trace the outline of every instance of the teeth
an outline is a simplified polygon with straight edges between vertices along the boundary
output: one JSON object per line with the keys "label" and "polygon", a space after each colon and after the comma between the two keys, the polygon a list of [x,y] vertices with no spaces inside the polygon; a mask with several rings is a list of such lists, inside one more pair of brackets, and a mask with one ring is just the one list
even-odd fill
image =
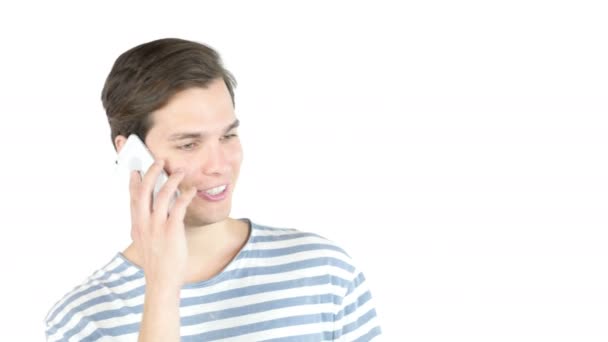
{"label": "teeth", "polygon": [[206,191],[205,192],[210,195],[216,195],[224,191],[226,187],[226,185],[222,185],[215,188],[210,189]]}

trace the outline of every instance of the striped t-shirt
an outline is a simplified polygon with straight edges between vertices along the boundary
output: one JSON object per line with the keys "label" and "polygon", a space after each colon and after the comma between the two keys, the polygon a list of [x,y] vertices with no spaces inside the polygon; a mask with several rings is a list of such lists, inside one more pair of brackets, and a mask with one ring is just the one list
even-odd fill
{"label": "striped t-shirt", "polygon": [[[281,229],[259,225],[248,220],[250,228],[249,240],[224,270],[209,280],[183,285],[181,292],[180,310],[181,324],[181,341],[371,341],[381,333],[372,299],[363,274],[353,264],[350,257],[334,243],[314,234],[291,229]],[[137,341],[144,300],[145,282],[143,270],[129,261],[119,252],[108,264],[93,274],[82,284],[63,297],[49,312],[46,318],[47,341]]]}

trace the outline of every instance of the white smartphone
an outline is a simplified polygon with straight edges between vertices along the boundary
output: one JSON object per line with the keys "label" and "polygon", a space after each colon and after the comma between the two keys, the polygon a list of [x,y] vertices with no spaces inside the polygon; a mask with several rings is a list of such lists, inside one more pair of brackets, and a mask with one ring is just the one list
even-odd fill
{"label": "white smartphone", "polygon": [[[135,170],[139,171],[142,178],[154,162],[154,157],[146,146],[136,134],[131,134],[118,154],[116,162],[118,168],[126,169],[130,173]],[[167,174],[163,169],[156,181],[153,192],[153,204],[156,199],[157,194],[168,179]],[[170,201],[169,210],[179,195],[179,191],[177,189]]]}

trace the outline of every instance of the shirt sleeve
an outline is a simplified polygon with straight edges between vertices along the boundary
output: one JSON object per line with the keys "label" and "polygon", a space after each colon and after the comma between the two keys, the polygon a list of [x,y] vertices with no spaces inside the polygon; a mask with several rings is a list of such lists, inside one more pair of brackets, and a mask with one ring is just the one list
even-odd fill
{"label": "shirt sleeve", "polygon": [[354,270],[355,277],[348,283],[346,292],[341,302],[335,315],[334,326],[334,341],[347,342],[351,342],[380,341],[381,330],[377,316],[373,299],[364,275],[363,273],[356,269]]}

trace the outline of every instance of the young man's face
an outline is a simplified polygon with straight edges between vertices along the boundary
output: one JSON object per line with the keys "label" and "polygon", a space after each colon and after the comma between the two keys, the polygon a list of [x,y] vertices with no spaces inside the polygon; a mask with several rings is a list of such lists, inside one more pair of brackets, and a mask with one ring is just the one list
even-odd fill
{"label": "young man's face", "polygon": [[226,219],[230,213],[232,196],[237,180],[243,156],[242,149],[237,132],[238,123],[228,89],[222,79],[216,79],[206,88],[190,88],[177,93],[164,107],[152,113],[152,126],[145,140],[146,144],[156,159],[165,159],[165,171],[169,174],[180,168],[186,172],[180,187],[181,192],[193,186],[197,188],[197,194],[188,208],[185,220],[186,226],[195,226],[211,224]]}

